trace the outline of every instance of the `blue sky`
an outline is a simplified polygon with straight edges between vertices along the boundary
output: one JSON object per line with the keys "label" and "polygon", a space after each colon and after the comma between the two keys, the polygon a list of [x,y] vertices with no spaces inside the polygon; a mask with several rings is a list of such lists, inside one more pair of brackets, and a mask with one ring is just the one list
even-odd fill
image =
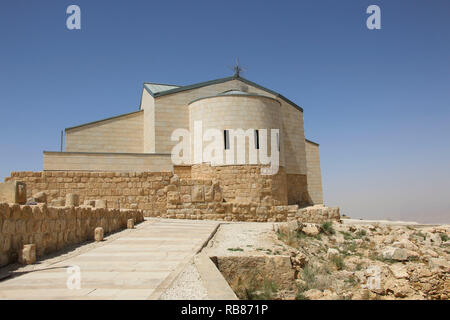
{"label": "blue sky", "polygon": [[[343,213],[359,218],[385,218],[450,223],[450,4],[449,0],[367,1],[159,1],[32,1],[8,0],[0,3],[0,180],[13,171],[42,170],[42,150],[59,150],[60,131],[67,127],[137,110],[143,82],[189,84],[231,75],[230,67],[237,57],[248,70],[243,77],[279,92],[304,108],[306,138],[320,143],[324,196],[327,205],[340,206]],[[81,7],[82,29],[77,31],[66,29],[66,8],[73,3]],[[381,30],[368,30],[366,9],[371,3],[381,7]]]}

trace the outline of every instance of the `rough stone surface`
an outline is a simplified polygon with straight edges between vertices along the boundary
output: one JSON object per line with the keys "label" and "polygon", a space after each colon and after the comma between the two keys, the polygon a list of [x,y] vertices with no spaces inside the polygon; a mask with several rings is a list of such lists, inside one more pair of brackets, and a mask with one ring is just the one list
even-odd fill
{"label": "rough stone surface", "polygon": [[152,217],[230,221],[269,222],[277,222],[290,221],[322,223],[326,221],[340,221],[339,208],[331,208],[320,205],[299,208],[298,204],[288,204],[286,186],[286,174],[281,167],[278,175],[264,176],[260,174],[261,166],[229,166],[213,168],[201,165],[192,167],[191,174],[185,173],[175,174],[171,172],[58,172],[13,172],[6,182],[21,181],[27,183],[27,191],[30,195],[45,191],[49,203],[53,206],[69,206],[74,205],[72,200],[65,201],[68,194],[79,194],[79,202],[91,207],[95,198],[95,208],[100,208],[133,209],[143,210],[145,216]]}
{"label": "rough stone surface", "polygon": [[126,228],[128,219],[135,219],[136,223],[142,222],[144,218],[142,211],[125,209],[124,210],[83,207],[51,207],[44,204],[39,204],[31,206],[14,204],[0,203],[0,224],[1,228],[0,237],[0,266],[17,261],[20,257],[20,251],[23,245],[31,243],[35,244],[37,257],[59,250],[67,246],[94,239],[94,229],[101,226],[106,233]]}
{"label": "rough stone surface", "polygon": [[103,241],[104,235],[104,231],[102,227],[97,227],[96,229],[95,227],[94,236],[94,240],[98,242],[101,241]]}
{"label": "rough stone surface", "polygon": [[79,195],[70,193],[66,195],[66,199],[65,204],[67,206],[79,206]]}
{"label": "rough stone surface", "polygon": [[134,219],[128,219],[127,222],[127,229],[134,229]]}
{"label": "rough stone surface", "polygon": [[47,203],[47,197],[45,192],[39,192],[35,194],[34,193],[33,197],[37,203]]}
{"label": "rough stone surface", "polygon": [[315,225],[311,224],[305,224],[301,229],[301,231],[307,235],[312,236],[318,235],[320,233],[320,229]]}
{"label": "rough stone surface", "polygon": [[32,264],[36,262],[36,245],[34,244],[24,244],[23,247],[21,254],[19,257],[19,262],[23,264]]}
{"label": "rough stone surface", "polygon": [[27,200],[27,191],[26,184],[21,181],[10,181],[7,179],[5,179],[5,183],[0,183],[0,202],[14,203],[21,204],[25,204]]}

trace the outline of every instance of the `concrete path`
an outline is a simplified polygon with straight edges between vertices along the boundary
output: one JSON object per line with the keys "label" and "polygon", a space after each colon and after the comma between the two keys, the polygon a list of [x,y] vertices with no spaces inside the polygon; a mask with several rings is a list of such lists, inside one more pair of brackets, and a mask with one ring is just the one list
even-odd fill
{"label": "concrete path", "polygon": [[[219,222],[207,221],[152,219],[139,224],[134,230],[127,230],[114,239],[108,240],[89,250],[61,261],[48,263],[44,260],[32,271],[0,281],[0,299],[158,299],[160,296],[208,240],[218,226]],[[67,282],[70,275],[67,269],[72,266],[80,267],[81,283],[81,289],[68,289]]]}

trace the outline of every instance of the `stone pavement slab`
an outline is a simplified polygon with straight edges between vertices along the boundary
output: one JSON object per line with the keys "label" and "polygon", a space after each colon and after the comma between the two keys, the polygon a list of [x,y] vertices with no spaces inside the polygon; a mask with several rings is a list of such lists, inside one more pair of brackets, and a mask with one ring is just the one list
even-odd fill
{"label": "stone pavement slab", "polygon": [[[46,263],[45,258],[34,270],[17,274],[0,282],[0,299],[141,299],[158,299],[162,292],[167,288],[180,272],[209,239],[218,226],[220,222],[208,221],[176,220],[166,219],[148,219],[123,235],[106,241],[101,245],[60,261]],[[68,289],[67,280],[72,274],[68,273],[68,268],[73,266],[79,267],[81,280],[79,289]]]}

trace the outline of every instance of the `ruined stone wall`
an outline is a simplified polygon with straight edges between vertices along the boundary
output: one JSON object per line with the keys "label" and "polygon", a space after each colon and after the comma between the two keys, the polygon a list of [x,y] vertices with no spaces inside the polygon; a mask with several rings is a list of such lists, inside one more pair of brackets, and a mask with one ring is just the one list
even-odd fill
{"label": "ruined stone wall", "polygon": [[184,219],[205,219],[231,221],[281,222],[296,219],[302,222],[323,222],[329,220],[339,220],[339,210],[320,206],[301,208],[297,205],[287,205],[287,190],[286,175],[282,167],[277,175],[263,176],[259,174],[260,166],[249,167],[235,166],[212,167],[207,164],[189,167],[177,168],[176,171],[187,178],[181,178],[172,172],[144,173],[80,172],[13,172],[7,181],[21,181],[26,183],[28,198],[40,191],[47,193],[47,201],[63,198],[70,193],[79,195],[81,203],[87,200],[106,199],[108,208],[132,208],[142,209],[145,216]]}
{"label": "ruined stone wall", "polygon": [[36,193],[42,191],[47,194],[47,202],[60,198],[64,198],[68,193],[79,194],[81,204],[86,200],[91,200],[102,199],[107,201],[108,208],[132,208],[143,209],[147,216],[151,212],[156,215],[166,212],[166,195],[164,188],[168,183],[173,173],[169,172],[143,172],[139,173],[131,172],[83,172],[63,171],[45,172],[12,172],[10,178],[6,178],[5,181],[22,181],[26,183],[27,189],[27,197],[30,197]]}
{"label": "ruined stone wall", "polygon": [[136,210],[125,210],[79,207],[49,207],[45,204],[33,205],[34,206],[0,203],[0,266],[17,261],[19,253],[24,244],[35,244],[37,257],[62,249],[67,246],[94,239],[94,231],[96,227],[102,227],[106,233],[126,228],[128,219],[134,219],[137,223],[143,221],[143,212]]}
{"label": "ruined stone wall", "polygon": [[286,175],[284,168],[280,167],[278,173],[274,175],[261,175],[260,172],[262,166],[258,165],[234,166],[235,165],[225,166],[211,166],[208,164],[201,164],[197,165],[193,165],[191,174],[193,179],[209,179],[219,181],[223,191],[223,196],[226,202],[251,203],[249,202],[262,203],[266,205],[288,205],[287,192]]}

